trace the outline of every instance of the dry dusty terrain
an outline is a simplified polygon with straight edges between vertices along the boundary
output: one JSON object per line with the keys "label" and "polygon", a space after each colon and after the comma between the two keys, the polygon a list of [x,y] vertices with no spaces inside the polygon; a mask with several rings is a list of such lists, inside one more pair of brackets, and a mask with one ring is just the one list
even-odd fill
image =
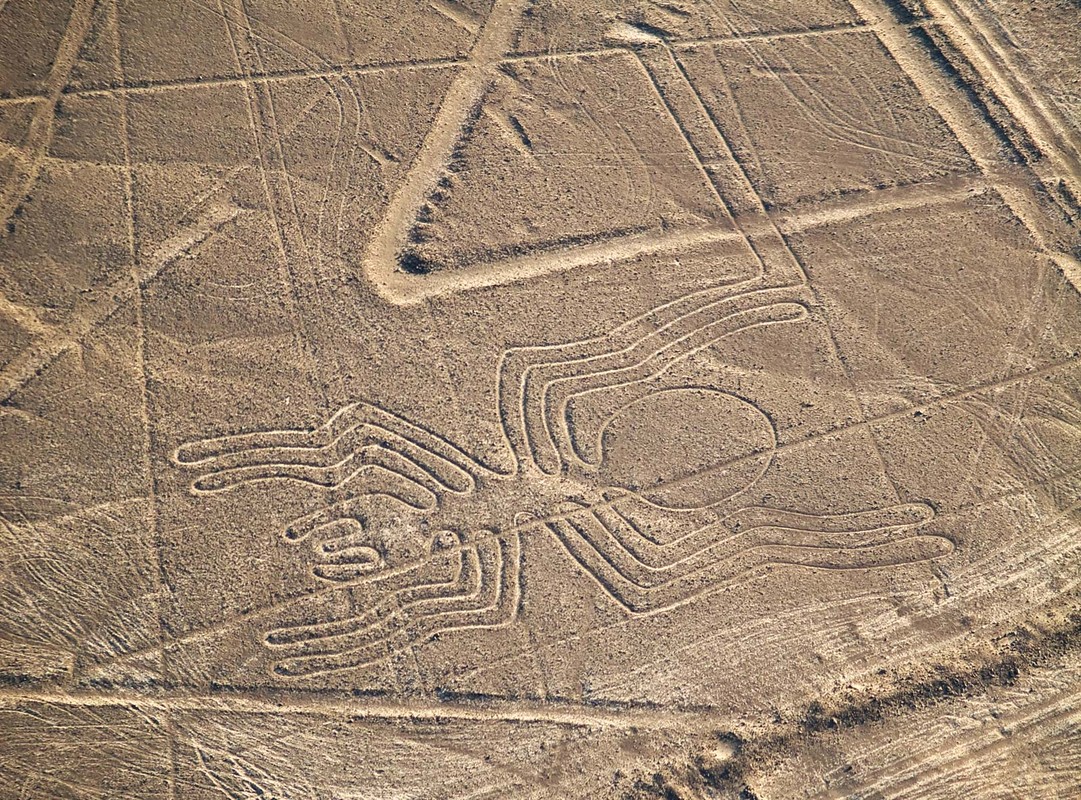
{"label": "dry dusty terrain", "polygon": [[1081,7],[1072,0],[37,0],[0,2],[0,799],[323,800],[950,798],[1078,798],[1081,787]]}

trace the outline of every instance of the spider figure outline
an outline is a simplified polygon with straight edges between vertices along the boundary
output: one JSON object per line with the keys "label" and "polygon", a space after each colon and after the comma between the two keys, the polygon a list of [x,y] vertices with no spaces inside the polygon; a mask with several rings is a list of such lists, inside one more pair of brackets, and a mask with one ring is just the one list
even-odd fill
{"label": "spider figure outline", "polygon": [[657,307],[597,337],[562,344],[509,348],[498,368],[499,416],[514,466],[501,469],[484,464],[450,441],[399,414],[365,402],[346,404],[316,429],[246,433],[184,443],[172,454],[175,464],[199,473],[191,485],[194,493],[218,493],[254,482],[301,482],[321,493],[320,508],[288,524],[283,537],[292,544],[311,542],[312,574],[331,585],[377,585],[384,599],[357,613],[269,630],[263,642],[276,655],[275,673],[296,678],[364,667],[453,629],[502,627],[513,623],[521,603],[522,534],[535,529],[550,532],[578,566],[630,615],[651,614],[681,605],[767,563],[825,569],[867,569],[939,558],[954,549],[949,537],[921,530],[935,517],[927,503],[905,503],[840,514],[812,514],[750,503],[745,495],[771,467],[778,438],[771,419],[749,399],[712,387],[663,385],[659,380],[675,365],[717,342],[764,326],[795,324],[809,316],[798,289],[729,286],[700,290]]}

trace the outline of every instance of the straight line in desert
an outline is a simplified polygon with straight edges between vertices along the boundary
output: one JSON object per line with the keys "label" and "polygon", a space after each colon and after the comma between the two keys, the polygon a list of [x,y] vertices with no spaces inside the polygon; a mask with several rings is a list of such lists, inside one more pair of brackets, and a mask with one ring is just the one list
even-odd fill
{"label": "straight line in desert", "polygon": [[645,233],[504,260],[482,269],[412,277],[399,269],[399,257],[405,248],[412,223],[444,174],[469,118],[482,101],[493,72],[506,57],[512,45],[513,35],[528,4],[527,0],[504,0],[497,2],[479,34],[466,65],[452,83],[417,156],[375,230],[363,258],[363,269],[378,291],[393,303],[415,302],[444,293],[513,281],[590,264],[622,260],[647,253],[724,240],[744,241],[742,233],[727,226],[709,226],[685,233]]}
{"label": "straight line in desert", "polygon": [[675,47],[691,47],[703,44],[722,44],[728,42],[759,41],[778,41],[790,39],[802,39],[832,36],[864,31],[870,27],[864,22],[843,22],[817,27],[776,32],[756,31],[742,32],[736,31],[726,34],[698,37],[665,39],[669,45]]}
{"label": "straight line in desert", "polygon": [[[362,64],[343,63],[330,65],[324,69],[274,69],[253,73],[251,79],[259,81],[286,81],[325,78],[353,74],[377,74],[459,66],[468,62],[467,58],[448,56],[423,59],[413,59]],[[108,96],[125,92],[142,93],[160,90],[237,85],[243,84],[247,79],[238,76],[212,75],[213,76],[136,80],[87,86],[63,86],[62,94],[77,96]],[[861,23],[852,23],[797,30],[770,32],[738,32],[706,37],[669,39],[669,44],[678,47],[745,41],[767,41],[838,35],[868,30],[868,25]],[[508,63],[604,55],[627,51],[623,45],[585,49],[561,49],[539,52],[522,52],[500,58],[498,63]],[[37,102],[47,98],[41,92],[0,97],[0,107]]]}
{"label": "straight line in desert", "polygon": [[[395,303],[417,302],[444,294],[513,282],[580,267],[628,260],[643,255],[726,241],[750,242],[747,236],[781,237],[778,222],[763,208],[752,218],[736,220],[734,225],[708,225],[681,232],[650,231],[505,258],[469,268],[411,276],[399,268],[399,256],[406,248],[409,229],[445,171],[470,116],[482,101],[492,70],[504,61],[524,5],[520,0],[510,0],[497,4],[481,31],[466,66],[452,84],[415,161],[378,224],[363,257],[363,270],[384,298]],[[820,223],[810,218],[804,224],[787,217],[786,223],[796,230],[860,216],[831,209],[832,218],[819,215]],[[926,203],[911,197],[895,207],[899,210],[918,207],[944,199],[931,195]],[[825,36],[868,27],[851,25],[819,31]],[[681,70],[667,41],[660,41],[677,70]],[[891,209],[876,199],[872,213]],[[753,187],[744,175],[748,190],[758,199]],[[730,150],[719,131],[714,131],[724,147]],[[950,191],[948,199],[954,199],[959,193]],[[655,77],[645,69],[656,88]]]}
{"label": "straight line in desert", "polygon": [[[635,59],[673,124],[683,137],[704,179],[711,189],[716,200],[739,233],[745,237],[745,245],[758,264],[759,274],[763,276],[769,274],[782,283],[788,280],[806,283],[807,277],[767,213],[761,198],[723,133],[665,38],[631,28],[620,32],[630,43],[639,42],[634,48]],[[746,193],[751,211],[747,223],[732,218],[732,213],[722,194],[720,180],[715,172],[707,170],[702,158],[704,153],[719,153],[723,159],[726,171]],[[770,256],[780,253],[780,260]]]}
{"label": "straight line in desert", "polygon": [[1059,178],[1066,182],[1075,196],[1081,196],[1081,142],[1069,123],[1024,79],[1025,71],[1017,68],[1007,46],[1003,45],[989,24],[981,19],[981,10],[953,0],[927,0],[926,6],[992,87],[995,93],[1057,168]]}
{"label": "straight line in desert", "polygon": [[632,706],[592,705],[564,702],[495,699],[443,700],[355,696],[347,693],[297,690],[268,689],[207,693],[187,692],[178,690],[146,692],[123,690],[62,692],[43,690],[0,690],[0,708],[11,708],[30,703],[51,704],[84,708],[126,706],[149,710],[268,714],[310,714],[378,720],[409,719],[439,720],[448,719],[483,722],[547,723],[584,728],[675,730],[686,732],[717,730],[720,720],[709,712],[678,709],[657,710]]}
{"label": "straight line in desert", "polygon": [[[1045,733],[1042,729],[1059,727],[1061,736],[1068,729],[1076,727],[1081,718],[1078,702],[1081,698],[1081,692],[1072,687],[1033,706],[1024,707],[1019,711],[995,718],[994,723],[986,723],[971,730],[955,733],[945,750],[937,744],[930,745],[871,773],[854,785],[841,783],[839,788],[843,788],[850,796],[884,796],[878,793],[886,788],[893,796],[902,796],[906,790],[915,790],[929,781],[947,777],[958,769],[981,756],[993,755],[1003,750],[1011,750],[1017,746],[1012,737],[1019,732]],[[837,796],[828,790],[812,796],[823,800]]]}
{"label": "straight line in desert", "polygon": [[[43,330],[39,339],[31,344],[0,370],[0,402],[5,402],[62,354],[81,342],[83,338],[112,316],[122,303],[134,297],[135,289],[125,277],[101,289],[101,294],[111,299],[97,302],[83,314],[77,315],[63,324]],[[148,261],[148,266],[137,269],[138,279],[144,288],[163,271],[182,257],[194,253],[203,243],[223,230],[227,224],[245,212],[230,204],[208,204],[207,200],[239,172],[255,164],[266,150],[258,150],[252,157],[233,167],[194,202],[192,208],[203,206],[203,213],[191,225],[164,240]],[[326,96],[320,94],[302,110],[295,120],[282,132],[286,137],[305,120],[308,114]],[[4,302],[0,300],[0,314],[8,313],[10,317],[17,318],[21,312],[19,308],[6,308]],[[31,330],[33,320],[26,320],[24,326]]]}
{"label": "straight line in desert", "polygon": [[834,201],[821,201],[809,210],[776,213],[772,216],[780,230],[786,234],[803,232],[817,228],[861,219],[871,216],[959,203],[971,198],[986,194],[994,189],[983,176],[970,174],[948,178],[937,181],[877,190],[862,196],[854,202],[847,198]]}
{"label": "straight line in desert", "polygon": [[736,225],[705,225],[689,230],[665,232],[646,232],[578,245],[558,248],[440,273],[412,276],[399,272],[395,262],[382,274],[381,289],[396,302],[415,302],[450,293],[519,281],[582,267],[628,261],[644,255],[670,253],[704,245],[724,243],[743,244],[746,236],[774,234],[772,218],[782,233],[802,232],[821,226],[860,219],[868,216],[953,203],[986,192],[990,188],[984,179],[970,176],[962,179],[949,179],[893,189],[883,189],[811,210],[795,210],[774,215],[744,214],[735,220]]}
{"label": "straight line in desert", "polygon": [[622,236],[608,240],[548,250],[457,270],[412,277],[398,271],[396,262],[384,271],[384,264],[379,264],[380,272],[369,276],[379,282],[380,288],[396,302],[415,302],[435,296],[524,280],[555,272],[567,271],[578,267],[625,261],[647,254],[673,252],[700,245],[723,242],[742,243],[745,239],[740,232],[728,225],[707,225],[690,230],[663,233],[647,232]]}
{"label": "straight line in desert", "polygon": [[900,68],[914,84],[929,104],[942,118],[973,161],[994,182],[996,190],[1013,213],[1025,227],[1042,252],[1062,268],[1064,277],[1081,293],[1081,286],[1075,279],[1081,272],[1081,262],[1063,250],[1049,233],[1047,217],[1031,189],[1019,181],[994,179],[1001,175],[1003,166],[997,141],[985,121],[973,118],[976,110],[960,99],[954,86],[950,84],[948,77],[937,70],[913,39],[910,28],[895,20],[887,9],[871,0],[850,0],[853,7],[870,25]]}
{"label": "straight line in desert", "polygon": [[376,287],[391,299],[397,299],[393,278],[397,269],[399,253],[406,243],[407,232],[447,166],[469,116],[482,99],[494,69],[511,48],[515,30],[530,0],[497,0],[482,28],[470,53],[469,58],[451,84],[417,156],[400,187],[391,199],[384,216],[375,231],[365,254],[365,268]]}
{"label": "straight line in desert", "polygon": [[77,0],[72,5],[66,28],[54,54],[51,68],[44,82],[43,102],[34,111],[24,142],[26,158],[16,158],[17,167],[4,186],[0,187],[0,219],[7,221],[25,196],[36,182],[49,144],[52,140],[56,118],[55,111],[64,87],[67,83],[81,48],[90,30],[95,3],[91,0]]}
{"label": "straight line in desert", "polygon": [[81,341],[89,332],[108,319],[162,271],[182,257],[197,249],[241,215],[242,210],[234,205],[208,207],[206,215],[192,227],[165,241],[149,262],[149,267],[130,273],[99,291],[101,297],[63,325],[52,328],[23,350],[0,371],[0,403],[8,401],[58,357]]}
{"label": "straight line in desert", "polygon": [[[109,96],[120,94],[154,94],[169,90],[196,89],[209,87],[242,86],[252,81],[273,83],[324,79],[354,75],[377,74],[392,72],[417,72],[424,70],[449,68],[464,64],[464,59],[449,57],[387,63],[376,65],[332,65],[324,69],[290,69],[255,71],[248,77],[225,75],[201,77],[132,81],[122,84],[101,85],[83,88],[73,87],[65,90],[64,94],[82,97]],[[0,98],[0,105],[33,101],[35,97],[25,98]]]}
{"label": "straight line in desert", "polygon": [[[755,234],[762,221],[754,215],[736,219],[743,232],[727,226],[712,226],[662,234],[646,233],[508,259],[495,266],[410,278],[400,274],[388,276],[390,283],[403,282],[410,301],[531,278],[584,266],[625,261],[647,254],[670,252],[701,245],[720,243],[743,243],[744,233]],[[987,192],[991,187],[983,179],[955,178],[877,191],[855,198],[821,205],[813,210],[782,212],[775,217],[779,230],[787,234],[880,214],[948,204]],[[44,335],[0,371],[0,400],[7,400],[45,366],[76,343],[133,294],[133,288],[124,279],[107,288],[111,301],[95,305],[95,311],[56,328],[41,329]],[[164,242],[142,277],[144,286],[182,255],[191,252],[238,215],[239,209],[211,208],[194,227]],[[1056,253],[1048,255],[1076,286],[1081,286],[1081,271],[1073,260]],[[24,310],[0,297],[0,312],[18,318]],[[33,326],[33,320],[26,319],[27,327]]]}

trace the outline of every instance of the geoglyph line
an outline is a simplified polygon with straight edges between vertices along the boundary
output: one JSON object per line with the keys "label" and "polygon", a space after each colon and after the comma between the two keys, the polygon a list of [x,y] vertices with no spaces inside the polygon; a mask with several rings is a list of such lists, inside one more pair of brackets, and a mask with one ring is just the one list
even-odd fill
{"label": "geoglyph line", "polygon": [[497,0],[477,38],[467,60],[449,88],[418,154],[404,180],[389,202],[383,218],[374,231],[364,257],[367,272],[378,289],[391,298],[398,296],[407,282],[397,273],[399,254],[405,244],[408,231],[446,168],[467,120],[481,102],[499,61],[510,49],[518,21],[529,4],[527,0]]}
{"label": "geoglyph line", "polygon": [[983,10],[966,3],[953,0],[927,0],[927,6],[948,34],[958,38],[962,50],[1014,116],[1055,164],[1058,177],[1067,183],[1075,197],[1081,197],[1081,143],[1071,124],[1065,120],[1052,103],[1046,102],[1041,95],[1025,78],[1023,70],[1018,68],[1009,52],[1009,46],[1001,42],[990,24],[982,19]]}
{"label": "geoglyph line", "polygon": [[[357,75],[415,71],[425,69],[455,67],[467,63],[467,58],[449,56],[435,58],[380,62],[368,64],[344,63],[331,63],[324,69],[271,69],[251,74],[251,80],[272,82],[302,80]],[[210,76],[139,80],[86,86],[65,86],[62,94],[77,96],[111,96],[118,93],[142,93],[162,90],[237,85],[243,84],[248,79],[232,75],[219,74]],[[855,24],[789,31],[736,33],[709,37],[670,40],[674,47],[749,40],[778,40],[822,36],[841,35],[866,29],[867,25]],[[582,57],[592,55],[607,55],[626,51],[623,46],[516,53],[504,56],[498,63]],[[0,106],[40,102],[46,96],[40,93],[28,93],[0,97]]]}
{"label": "geoglyph line", "polygon": [[1081,288],[1072,278],[1081,273],[1081,266],[1076,258],[1057,246],[1056,238],[1049,229],[1049,220],[1030,187],[1020,180],[1002,180],[1003,166],[993,133],[977,115],[977,110],[962,102],[947,77],[934,69],[912,36],[912,29],[891,17],[888,10],[872,0],[848,0],[861,17],[867,21],[903,72],[907,75],[931,107],[941,116],[975,164],[980,168],[1013,213],[1029,232],[1035,244],[1058,265],[1067,264],[1072,268],[1063,270],[1064,275],[1079,292]]}
{"label": "geoglyph line", "polygon": [[89,332],[108,319],[162,271],[209,240],[242,214],[242,210],[234,206],[217,206],[208,208],[205,215],[196,224],[163,243],[159,249],[133,277],[131,273],[110,285],[102,292],[104,296],[65,324],[51,329],[28,346],[0,371],[0,402],[7,401],[55,359],[79,343]]}
{"label": "geoglyph line", "polygon": [[44,690],[0,690],[0,707],[12,708],[35,703],[90,708],[125,706],[149,711],[315,715],[374,720],[457,720],[481,722],[544,723],[582,728],[668,730],[687,732],[706,732],[715,730],[723,722],[710,712],[675,709],[658,710],[613,704],[577,704],[565,702],[489,699],[432,701],[427,699],[368,697],[338,693],[266,688],[257,690],[220,692],[211,694],[177,691],[152,691],[122,690],[61,692]]}
{"label": "geoglyph line", "polygon": [[[466,289],[475,289],[544,275],[555,269],[568,269],[589,265],[617,264],[650,253],[676,253],[696,247],[726,245],[742,253],[745,235],[734,227],[717,226],[660,235],[641,234],[607,242],[584,245],[572,250],[523,256],[503,262],[499,269],[465,270],[465,274],[429,275],[410,286],[410,296],[423,299]],[[801,232],[843,221],[858,220],[869,216],[957,202],[992,189],[986,179],[969,179],[964,181],[944,180],[895,189],[885,189],[818,208],[776,212],[772,216],[783,233]],[[75,320],[56,329],[0,370],[0,399],[8,398],[59,354],[74,346],[118,307],[111,301],[108,308]],[[238,209],[227,210],[213,207],[195,226],[167,240],[149,261],[154,267],[143,274],[144,285],[184,254],[190,251],[242,212]],[[1049,252],[1048,256],[1077,279],[1074,285],[1081,285],[1081,269],[1070,256]],[[124,279],[109,287],[109,296],[121,302],[133,295]],[[740,229],[753,234],[761,223],[757,215],[737,217]]]}

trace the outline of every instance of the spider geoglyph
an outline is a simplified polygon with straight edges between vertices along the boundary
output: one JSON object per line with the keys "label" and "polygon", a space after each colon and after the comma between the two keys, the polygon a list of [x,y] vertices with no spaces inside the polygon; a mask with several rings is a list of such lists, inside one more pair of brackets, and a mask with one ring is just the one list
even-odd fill
{"label": "spider geoglyph", "polygon": [[362,402],[344,406],[317,429],[255,432],[185,443],[175,452],[176,463],[198,472],[191,489],[198,493],[231,491],[251,482],[306,483],[323,493],[319,509],[289,524],[283,535],[290,544],[310,543],[315,577],[344,589],[362,582],[378,588],[383,599],[355,613],[271,630],[265,637],[279,675],[298,677],[363,666],[453,629],[499,627],[513,623],[521,602],[521,536],[536,531],[550,533],[589,577],[630,614],[647,614],[677,606],[767,563],[825,569],[866,569],[936,558],[953,550],[949,538],[920,530],[935,516],[928,504],[907,503],[830,516],[753,504],[747,492],[770,468],[778,441],[771,419],[748,398],[704,386],[662,386],[657,380],[674,365],[714,343],[766,325],[791,325],[808,316],[796,289],[727,288],[705,289],[668,302],[591,340],[506,350],[498,370],[499,418],[516,467],[502,470],[484,465],[449,440],[393,412]]}

